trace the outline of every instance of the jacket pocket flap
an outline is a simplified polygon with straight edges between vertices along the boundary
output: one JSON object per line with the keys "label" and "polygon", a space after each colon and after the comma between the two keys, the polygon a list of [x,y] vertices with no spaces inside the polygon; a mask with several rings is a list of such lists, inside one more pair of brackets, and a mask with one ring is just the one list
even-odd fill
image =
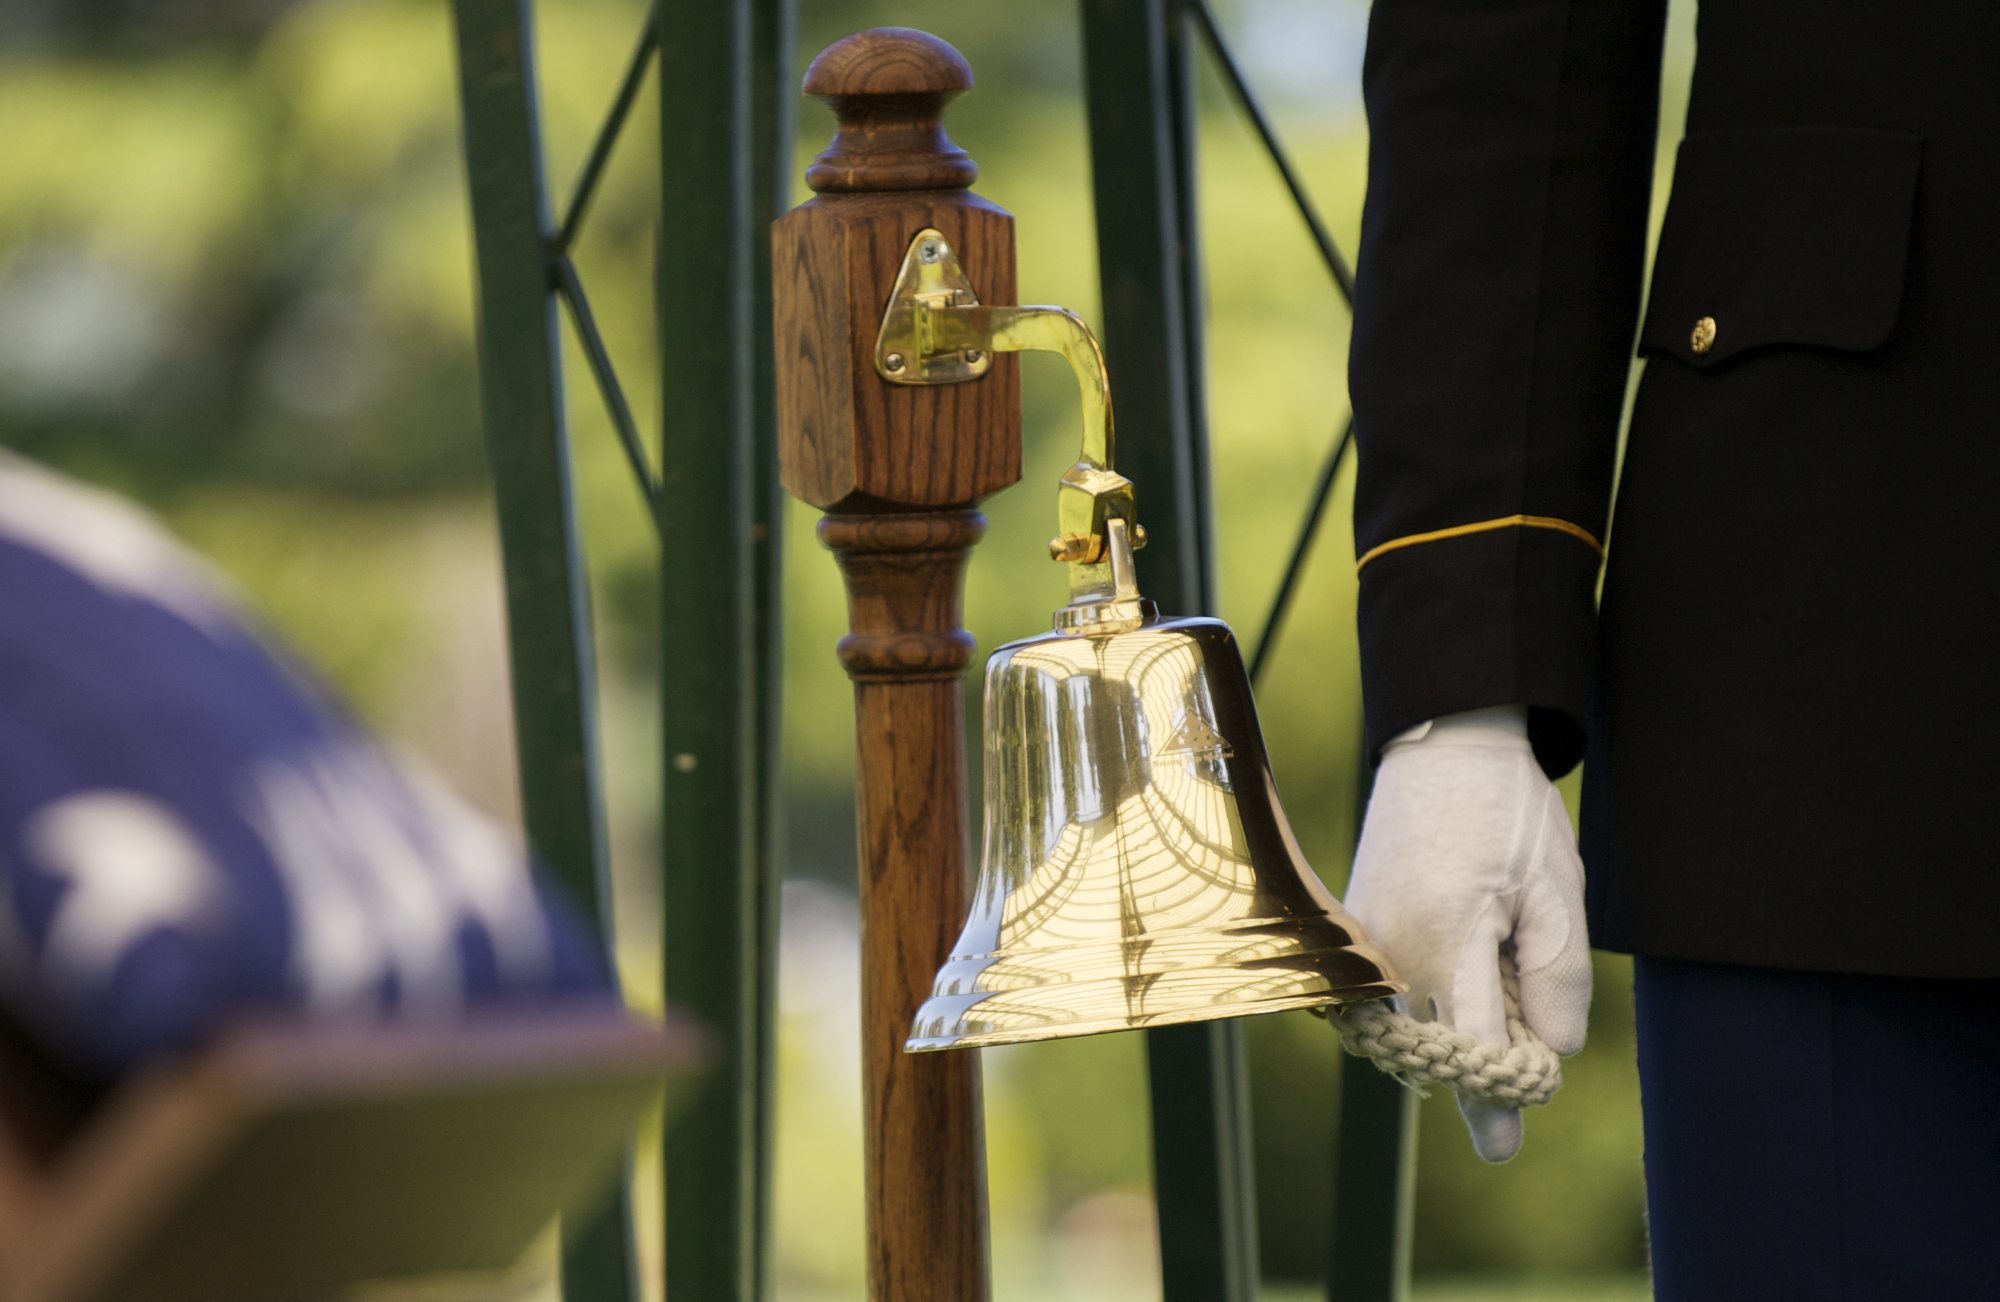
{"label": "jacket pocket flap", "polygon": [[1757,347],[1789,343],[1863,352],[1883,344],[1894,328],[1902,297],[1922,139],[1909,134],[1872,130],[1801,128],[1710,131],[1691,134],[1681,144],[1641,335],[1641,353],[1664,352],[1697,367],[1711,367]]}

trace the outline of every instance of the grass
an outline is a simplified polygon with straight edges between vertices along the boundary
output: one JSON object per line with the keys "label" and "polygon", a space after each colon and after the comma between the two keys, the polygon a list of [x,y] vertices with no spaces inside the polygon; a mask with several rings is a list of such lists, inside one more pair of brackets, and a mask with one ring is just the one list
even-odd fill
{"label": "grass", "polygon": [[[1650,1290],[1644,1276],[1623,1276],[1574,1278],[1476,1279],[1445,1279],[1422,1281],[1413,1286],[1407,1302],[1649,1302]],[[1037,1290],[1032,1302],[1157,1302],[1157,1294],[1134,1292],[1128,1295],[1106,1296],[1100,1289],[1087,1296],[1063,1291],[1049,1292]],[[1311,1286],[1275,1286],[1262,1291],[1261,1302],[1326,1302],[1325,1290]],[[778,1302],[860,1302],[856,1296],[830,1294],[801,1294],[780,1289]],[[1000,1294],[995,1302],[1031,1302],[1029,1298]]]}

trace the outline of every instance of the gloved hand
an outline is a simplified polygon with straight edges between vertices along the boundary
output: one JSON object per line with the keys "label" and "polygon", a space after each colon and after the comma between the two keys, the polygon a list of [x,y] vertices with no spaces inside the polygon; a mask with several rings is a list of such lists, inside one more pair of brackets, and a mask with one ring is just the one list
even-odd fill
{"label": "gloved hand", "polygon": [[[1379,766],[1344,904],[1408,983],[1407,1012],[1436,1019],[1489,1045],[1507,1045],[1500,965],[1507,950],[1519,973],[1522,1020],[1558,1054],[1576,1053],[1585,1041],[1592,971],[1583,908],[1583,874],[1572,828],[1560,795],[1543,775],[1526,737],[1526,707],[1500,707],[1448,716],[1414,728],[1389,743]],[[1488,1162],[1505,1162],[1519,1150],[1522,1130],[1519,1110],[1461,1096],[1459,1103],[1477,1153]]]}

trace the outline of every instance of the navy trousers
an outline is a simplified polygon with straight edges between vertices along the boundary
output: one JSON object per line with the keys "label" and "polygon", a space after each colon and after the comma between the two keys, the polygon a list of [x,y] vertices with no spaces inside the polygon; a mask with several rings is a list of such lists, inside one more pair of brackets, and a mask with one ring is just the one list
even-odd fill
{"label": "navy trousers", "polygon": [[1801,973],[1638,958],[1634,970],[1649,1225],[1656,1300],[1663,1302],[1927,1302],[2000,1299],[2000,981],[1950,981]]}

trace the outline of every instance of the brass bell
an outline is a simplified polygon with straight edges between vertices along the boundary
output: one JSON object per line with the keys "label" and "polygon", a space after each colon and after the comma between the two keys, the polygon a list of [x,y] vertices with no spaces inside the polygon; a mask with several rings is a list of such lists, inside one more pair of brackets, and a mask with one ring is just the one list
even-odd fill
{"label": "brass bell", "polygon": [[1107,601],[1066,606],[1053,633],[1001,647],[989,661],[984,691],[986,800],[983,853],[970,917],[905,1043],[911,1051],[1010,1043],[1375,999],[1406,988],[1306,864],[1277,799],[1242,660],[1228,625],[1211,618],[1162,619],[1132,586],[1126,521],[1112,520],[1108,544],[1115,587]]}
{"label": "brass bell", "polygon": [[923,371],[1010,349],[1039,348],[1064,354],[1076,372],[1084,400],[1084,455],[1062,478],[1055,557],[1069,563],[1072,597],[1048,634],[1003,646],[988,661],[984,691],[985,799],[983,850],[970,917],[912,1026],[906,1050],[924,1051],[1064,1037],[1378,999],[1407,989],[1305,862],[1278,801],[1241,656],[1228,625],[1208,617],[1162,619],[1136,588],[1132,551],[1141,543],[1131,483],[1111,470],[1111,404],[1100,350],[1082,321],[1060,308],[978,307],[937,231],[924,231],[914,243],[878,345],[880,375],[896,383],[954,382],[963,376],[925,380]]}

